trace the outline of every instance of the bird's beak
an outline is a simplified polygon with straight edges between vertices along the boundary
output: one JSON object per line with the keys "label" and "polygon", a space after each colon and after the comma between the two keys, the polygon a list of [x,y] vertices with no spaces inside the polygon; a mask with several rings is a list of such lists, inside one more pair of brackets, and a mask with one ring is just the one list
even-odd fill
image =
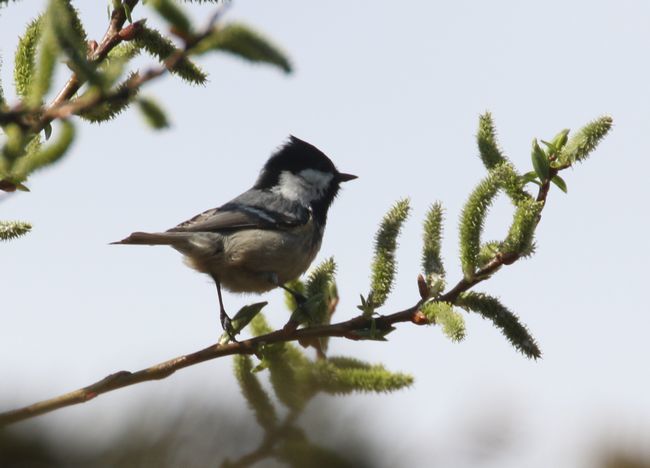
{"label": "bird's beak", "polygon": [[342,173],[338,173],[337,178],[338,181],[341,182],[345,182],[359,178],[358,177],[358,176],[350,174]]}

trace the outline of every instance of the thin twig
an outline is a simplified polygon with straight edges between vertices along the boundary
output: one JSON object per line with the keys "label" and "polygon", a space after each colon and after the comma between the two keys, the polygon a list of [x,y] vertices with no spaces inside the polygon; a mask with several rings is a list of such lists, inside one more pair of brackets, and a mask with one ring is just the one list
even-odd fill
{"label": "thin twig", "polygon": [[[43,130],[47,125],[60,116],[51,111],[64,105],[71,100],[84,83],[74,71],[68,80],[52,101],[44,110],[32,111],[25,109],[20,104],[9,111],[0,113],[0,124],[14,122],[35,134]],[[98,63],[105,59],[109,52],[123,40],[120,33],[127,18],[123,7],[114,9],[107,29],[100,43],[89,52],[88,60],[94,63]],[[124,4],[132,10],[140,0],[124,0]],[[130,26],[143,25],[140,21]]]}
{"label": "thin twig", "polygon": [[292,410],[285,418],[282,424],[267,432],[265,436],[257,448],[247,454],[236,460],[232,461],[227,460],[221,466],[231,468],[243,468],[251,466],[259,461],[274,455],[274,450],[276,445],[288,436],[295,432],[295,422],[298,416],[296,412]]}
{"label": "thin twig", "polygon": [[165,59],[162,65],[158,67],[153,67],[143,72],[135,74],[132,78],[126,81],[125,85],[116,90],[106,93],[99,93],[81,97],[71,101],[70,100],[54,103],[43,113],[41,120],[47,122],[60,118],[66,118],[74,114],[82,113],[102,104],[108,104],[125,99],[137,92],[142,85],[165,74],[189,57],[191,51],[204,39],[214,33],[215,27],[214,22],[222,15],[219,9],[211,18],[207,26],[202,32],[187,39],[184,48],[178,50]]}

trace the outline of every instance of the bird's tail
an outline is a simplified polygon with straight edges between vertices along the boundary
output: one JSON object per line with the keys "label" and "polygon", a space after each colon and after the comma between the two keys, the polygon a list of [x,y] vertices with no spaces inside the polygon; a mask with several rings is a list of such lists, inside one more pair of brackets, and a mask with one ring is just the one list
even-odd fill
{"label": "bird's tail", "polygon": [[134,232],[124,239],[110,243],[111,245],[116,244],[148,245],[175,245],[184,242],[188,236],[185,233],[175,232],[149,233],[143,232]]}

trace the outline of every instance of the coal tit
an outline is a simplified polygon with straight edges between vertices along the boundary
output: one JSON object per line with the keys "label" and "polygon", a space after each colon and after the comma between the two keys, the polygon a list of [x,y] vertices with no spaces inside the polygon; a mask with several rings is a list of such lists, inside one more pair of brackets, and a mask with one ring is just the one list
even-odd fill
{"label": "coal tit", "polygon": [[217,287],[222,327],[230,334],[231,328],[230,321],[223,304],[221,286],[233,292],[262,293],[277,287],[288,289],[284,284],[298,277],[307,270],[320,248],[329,208],[339,191],[340,183],[355,179],[354,175],[339,172],[331,160],[316,147],[291,135],[288,142],[273,154],[266,163],[253,187],[222,206],[208,210],[164,232],[155,233],[135,232],[126,238],[112,244],[168,245],[182,253],[189,266],[212,277]]}

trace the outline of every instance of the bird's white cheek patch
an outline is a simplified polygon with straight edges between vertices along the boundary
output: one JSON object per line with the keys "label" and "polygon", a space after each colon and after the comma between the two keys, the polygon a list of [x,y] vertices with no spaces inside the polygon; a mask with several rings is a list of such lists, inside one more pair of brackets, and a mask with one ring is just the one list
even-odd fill
{"label": "bird's white cheek patch", "polygon": [[312,186],[316,188],[322,192],[326,190],[329,186],[333,178],[333,174],[311,169],[302,170],[299,175],[304,179]]}
{"label": "bird's white cheek patch", "polygon": [[333,178],[332,174],[312,169],[307,169],[302,171],[297,175],[287,171],[283,171],[280,176],[277,191],[283,196],[290,200],[310,202],[320,197],[326,190],[329,186]]}

